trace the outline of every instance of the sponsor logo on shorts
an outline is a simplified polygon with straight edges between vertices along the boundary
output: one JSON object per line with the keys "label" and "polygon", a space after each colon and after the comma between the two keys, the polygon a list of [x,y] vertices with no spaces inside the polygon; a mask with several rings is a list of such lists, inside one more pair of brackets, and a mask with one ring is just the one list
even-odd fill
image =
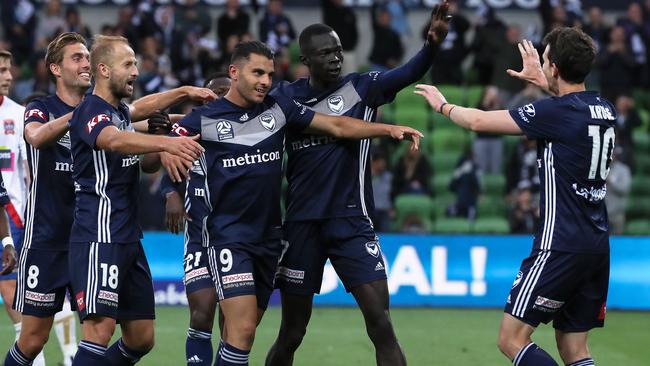
{"label": "sponsor logo on shorts", "polygon": [[533,307],[534,309],[545,312],[555,312],[561,308],[564,304],[564,302],[550,299],[540,296],[538,296]]}
{"label": "sponsor logo on shorts", "polygon": [[209,277],[209,272],[207,268],[205,267],[201,267],[193,270],[185,274],[185,284],[187,284],[198,278]]}
{"label": "sponsor logo on shorts", "polygon": [[286,267],[278,267],[278,275],[281,276],[289,278],[303,280],[304,278],[305,272],[300,270],[291,269]]}
{"label": "sponsor logo on shorts", "polygon": [[104,290],[100,290],[99,293],[98,298],[101,299],[106,300],[117,303],[118,301],[119,294],[117,293]]}
{"label": "sponsor logo on shorts", "polygon": [[239,273],[241,274],[236,274],[224,276],[221,277],[222,283],[224,285],[232,284],[235,283],[253,281],[253,274],[251,273]]}
{"label": "sponsor logo on shorts", "polygon": [[85,310],[85,300],[84,302],[85,295],[84,291],[79,291],[75,296],[78,310],[81,311]]}
{"label": "sponsor logo on shorts", "polygon": [[54,293],[46,294],[29,291],[26,291],[25,295],[25,299],[43,303],[54,302],[55,300],[55,295]]}
{"label": "sponsor logo on shorts", "polygon": [[366,249],[369,254],[376,258],[378,258],[380,253],[380,249],[377,241],[366,242],[365,245]]}
{"label": "sponsor logo on shorts", "polygon": [[519,271],[513,283],[512,288],[513,289],[519,285],[521,281],[523,276],[523,272],[521,271]]}

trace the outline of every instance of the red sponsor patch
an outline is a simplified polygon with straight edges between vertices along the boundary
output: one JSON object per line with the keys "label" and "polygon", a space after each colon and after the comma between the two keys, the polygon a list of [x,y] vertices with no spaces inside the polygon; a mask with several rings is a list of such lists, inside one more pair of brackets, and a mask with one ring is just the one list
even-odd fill
{"label": "red sponsor patch", "polygon": [[606,303],[603,303],[600,310],[598,317],[598,320],[601,321],[605,320],[606,314]]}
{"label": "red sponsor patch", "polygon": [[25,120],[26,120],[32,117],[36,117],[37,118],[44,122],[47,122],[46,116],[45,115],[41,110],[37,109],[32,109],[30,110],[25,112],[24,119]]}
{"label": "red sponsor patch", "polygon": [[175,123],[172,127],[172,129],[171,130],[176,134],[180,136],[188,136],[189,133],[186,128],[185,128],[181,126],[177,123]]}
{"label": "red sponsor patch", "polygon": [[84,301],[85,295],[84,291],[80,291],[82,292],[78,292],[75,297],[76,299],[77,304],[77,308],[79,311],[83,311],[85,308],[85,303]]}
{"label": "red sponsor patch", "polygon": [[106,114],[99,114],[91,119],[87,124],[87,132],[91,134],[92,129],[98,124],[102,122],[106,122],[111,120],[109,116]]}

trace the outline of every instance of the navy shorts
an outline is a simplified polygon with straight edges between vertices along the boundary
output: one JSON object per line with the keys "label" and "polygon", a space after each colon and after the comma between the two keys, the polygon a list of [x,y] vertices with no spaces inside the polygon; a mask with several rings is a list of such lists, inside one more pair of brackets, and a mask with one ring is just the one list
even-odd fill
{"label": "navy shorts", "polygon": [[212,273],[217,293],[217,299],[220,301],[224,299],[245,295],[256,295],[259,309],[266,309],[273,290],[273,283],[283,245],[280,239],[257,243],[231,243],[208,247],[209,266]]}
{"label": "navy shorts", "polygon": [[69,254],[67,250],[48,250],[25,248],[20,257],[15,299],[12,307],[21,314],[42,317],[48,317],[53,316],[62,309],[67,292],[72,293],[69,275],[68,258]]}
{"label": "navy shorts", "polygon": [[[22,245],[24,238],[24,228],[18,228],[10,217],[8,220],[11,232],[11,236],[14,242],[14,247],[19,258],[21,253]],[[0,275],[0,281],[7,280],[17,280],[18,264],[15,269],[11,273],[4,275]]]}
{"label": "navy shorts", "polygon": [[367,217],[346,217],[331,219],[308,221],[290,221],[286,223],[285,232],[288,248],[282,257],[276,279],[276,286],[284,292],[299,295],[308,295],[320,292],[324,266],[328,257],[348,292],[357,286],[379,280],[386,280],[385,264],[378,240],[371,223]]}
{"label": "navy shorts", "polygon": [[524,259],[509,295],[504,311],[534,327],[552,320],[555,329],[566,332],[584,332],[597,327],[603,327],[604,323],[608,290],[610,263],[609,253],[577,253],[534,250],[528,258]]}
{"label": "navy shorts", "polygon": [[86,243],[71,243],[69,250],[69,267],[71,280],[77,307],[82,321],[89,315],[94,314],[120,320],[155,319],[154,298],[152,278],[141,242],[131,243],[104,243],[88,242]]}
{"label": "navy shorts", "polygon": [[186,290],[186,294],[190,294],[196,291],[203,289],[210,288],[214,289],[215,285],[209,265],[207,248],[198,243],[188,243],[184,249],[184,275],[183,280]]}

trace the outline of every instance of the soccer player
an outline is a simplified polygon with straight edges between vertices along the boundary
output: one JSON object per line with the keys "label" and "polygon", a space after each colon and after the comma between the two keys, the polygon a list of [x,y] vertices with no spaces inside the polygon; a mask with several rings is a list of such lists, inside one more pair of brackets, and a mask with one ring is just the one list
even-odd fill
{"label": "soccer player", "polygon": [[[12,237],[10,235],[10,229],[8,219],[6,215],[3,212],[0,216],[0,236],[2,239],[2,267],[0,271],[0,274],[4,275],[13,271],[17,262],[17,254],[14,246]],[[5,188],[4,182],[0,174],[0,206],[8,210],[14,210],[9,198],[9,195]]]}
{"label": "soccer player", "polygon": [[[307,130],[312,133],[359,139],[380,136],[390,136],[397,139],[409,138],[414,141],[412,148],[417,148],[421,133],[408,127],[366,123],[349,117],[319,114],[281,94],[266,96],[271,86],[274,64],[272,51],[260,41],[239,43],[234,52],[228,69],[233,84],[225,97],[198,108],[174,125],[172,132],[179,135],[200,135],[206,151],[199,161],[205,175],[202,180],[205,184],[199,194],[211,210],[204,224],[209,264],[215,284],[220,307],[225,317],[225,337],[217,353],[217,365],[247,365],[256,327],[263,315],[273,288],[273,281],[282,248],[280,207],[281,169],[285,131],[292,129]],[[179,181],[181,172],[172,167],[167,169],[174,180]],[[168,154],[164,154],[163,163],[167,167]]]}
{"label": "soccer player", "polygon": [[604,325],[609,275],[609,244],[607,212],[605,207],[606,181],[614,147],[616,112],[613,106],[594,91],[586,91],[584,81],[594,63],[595,47],[592,39],[577,28],[560,27],[550,32],[544,39],[543,66],[531,42],[525,40],[518,46],[524,62],[522,71],[507,70],[509,74],[537,85],[555,96],[511,110],[483,111],[449,104],[435,86],[419,85],[417,93],[423,95],[432,107],[463,128],[479,132],[521,135],[538,140],[538,164],[541,179],[540,206],[542,218],[534,239],[531,255],[523,261],[507,300],[499,334],[499,349],[517,366],[549,366],[558,364],[530,339],[538,324],[553,321],[558,351],[565,365],[576,366],[595,365],[587,346],[588,330]]}
{"label": "soccer player", "polygon": [[[73,176],[76,194],[74,217],[70,236],[69,265],[71,281],[82,324],[83,337],[72,365],[132,365],[152,349],[154,341],[154,301],[151,274],[140,242],[141,231],[137,224],[137,200],[140,163],[138,155],[166,151],[178,157],[176,169],[188,169],[203,150],[197,142],[189,138],[180,139],[134,133],[130,116],[139,119],[147,118],[135,108],[129,108],[121,99],[132,95],[134,82],[138,75],[135,54],[124,37],[96,36],[90,54],[91,69],[96,84],[92,95],[87,95],[75,110],[70,121],[70,135],[72,155],[74,163]],[[189,96],[195,99],[214,99],[214,94],[201,88],[183,88],[178,96],[168,101],[176,101]],[[149,154],[144,156],[143,171],[154,171],[159,167]],[[115,330],[117,320],[121,323],[122,337],[110,347],[106,348]],[[148,99],[147,105],[162,109],[169,107],[157,97]]]}
{"label": "soccer player", "polygon": [[[325,262],[329,258],[348,292],[352,292],[365,320],[367,332],[375,348],[377,365],[402,365],[406,362],[392,326],[389,313],[389,297],[385,267],[378,240],[369,217],[374,208],[369,159],[370,141],[340,140],[289,129],[286,141],[288,156],[287,180],[289,185],[286,200],[287,211],[285,221],[286,239],[289,245],[282,258],[275,285],[281,290],[282,319],[278,336],[267,357],[266,365],[292,365],[294,354],[304,338],[311,315],[313,296],[320,291]],[[400,90],[422,78],[430,67],[437,49],[446,36],[449,20],[447,14],[448,6],[446,2],[433,9],[427,43],[408,63],[387,72],[353,73],[341,76],[343,59],[342,48],[338,35],[328,26],[321,24],[309,25],[300,35],[301,62],[309,68],[311,76],[289,84],[283,84],[271,93],[288,95],[316,112],[332,115],[345,115],[374,122],[378,106],[391,102]]]}
{"label": "soccer player", "polygon": [[[217,294],[208,263],[207,242],[204,246],[204,219],[209,213],[209,209],[202,194],[204,184],[203,179],[204,173],[197,160],[189,173],[190,178],[186,183],[182,182],[177,184],[173,184],[166,173],[161,184],[161,191],[166,197],[166,220],[168,229],[173,233],[178,233],[185,220],[184,243],[184,283],[190,311],[190,322],[186,342],[186,358],[188,365],[206,364],[211,365],[213,357],[213,350],[211,339],[217,302]],[[218,73],[208,79],[205,86],[215,92],[218,99],[222,97],[230,90],[231,81],[227,73]],[[222,331],[224,320],[221,311],[218,325]]]}
{"label": "soccer player", "polygon": [[[8,97],[10,87],[13,79],[11,73],[12,56],[10,52],[0,49],[0,118],[3,122],[4,133],[0,135],[0,163],[2,167],[2,173],[11,202],[11,206],[8,206],[7,213],[11,216],[9,222],[16,251],[20,254],[23,237],[23,221],[24,206],[26,199],[26,158],[27,160],[25,145],[22,135],[23,131],[23,125],[24,107],[15,102]],[[17,273],[13,271],[0,276],[0,292],[7,312],[14,326],[17,340],[20,334],[22,326],[20,313],[12,309],[17,282],[16,283]],[[38,359],[35,360],[36,365],[40,366],[45,364],[43,355],[39,354]]]}

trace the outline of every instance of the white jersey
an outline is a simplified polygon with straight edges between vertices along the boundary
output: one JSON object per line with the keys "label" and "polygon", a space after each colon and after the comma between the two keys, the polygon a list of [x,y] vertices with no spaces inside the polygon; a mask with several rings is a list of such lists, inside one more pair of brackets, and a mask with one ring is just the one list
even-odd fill
{"label": "white jersey", "polygon": [[27,172],[25,165],[27,161],[26,147],[23,135],[24,125],[24,116],[25,108],[12,100],[5,96],[2,100],[0,107],[0,168],[5,185],[12,203],[19,215],[22,222],[24,222],[24,214],[27,195],[27,189],[25,179]]}

